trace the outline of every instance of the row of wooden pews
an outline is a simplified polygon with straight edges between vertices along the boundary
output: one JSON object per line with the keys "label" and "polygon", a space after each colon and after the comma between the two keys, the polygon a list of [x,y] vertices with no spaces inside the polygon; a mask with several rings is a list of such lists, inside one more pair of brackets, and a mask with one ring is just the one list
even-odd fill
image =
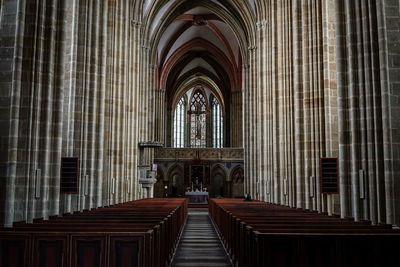
{"label": "row of wooden pews", "polygon": [[145,199],[69,214],[61,216],[53,216],[49,220],[37,219],[31,224],[23,222],[14,223],[13,228],[0,228],[0,267],[23,267],[27,266],[54,267],[101,267],[105,266],[120,267],[132,267],[141,266],[146,267],[169,266],[181,231],[187,216],[187,199]]}
{"label": "row of wooden pews", "polygon": [[245,201],[238,199],[213,199],[209,201],[209,213],[217,227],[226,249],[236,266],[279,267],[331,267],[335,266],[346,267],[366,267],[370,266],[377,267],[400,267],[400,231],[392,229],[392,225],[372,225],[368,221],[356,222],[350,218],[342,219],[337,216],[329,216],[298,209],[256,201]]}

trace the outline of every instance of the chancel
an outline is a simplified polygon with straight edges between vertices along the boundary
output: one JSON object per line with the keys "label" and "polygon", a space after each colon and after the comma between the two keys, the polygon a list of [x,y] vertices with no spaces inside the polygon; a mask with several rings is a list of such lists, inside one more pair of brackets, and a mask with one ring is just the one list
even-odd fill
{"label": "chancel", "polygon": [[400,255],[395,244],[400,244],[400,55],[399,42],[400,2],[395,0],[358,1],[348,0],[107,0],[0,0],[0,266],[268,266],[400,266]]}

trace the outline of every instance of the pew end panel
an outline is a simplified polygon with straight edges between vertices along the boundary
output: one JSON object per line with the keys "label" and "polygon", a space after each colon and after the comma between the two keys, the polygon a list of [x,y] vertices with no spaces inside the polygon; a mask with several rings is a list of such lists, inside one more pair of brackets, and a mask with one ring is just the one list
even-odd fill
{"label": "pew end panel", "polygon": [[122,233],[120,234],[114,234],[110,235],[109,239],[110,249],[110,256],[108,266],[123,267],[123,266],[138,267],[144,266],[144,262],[143,260],[146,255],[144,248],[145,239],[143,235],[139,235],[132,233]]}
{"label": "pew end panel", "polygon": [[32,265],[31,256],[32,251],[31,250],[32,236],[28,234],[22,233],[0,233],[0,267],[28,267]]}
{"label": "pew end panel", "polygon": [[33,236],[33,246],[31,258],[32,258],[34,263],[32,266],[38,267],[45,266],[68,266],[67,263],[68,263],[67,259],[69,255],[69,239],[67,233],[35,233]]}
{"label": "pew end panel", "polygon": [[400,254],[398,250],[400,242],[400,235],[382,234],[359,234],[355,233],[341,234],[330,234],[322,233],[318,234],[282,233],[281,234],[261,233],[254,230],[255,258],[256,266],[261,266],[265,267],[269,266],[284,267],[296,266],[297,267],[334,267],[338,266],[345,267],[398,267],[400,263]]}
{"label": "pew end panel", "polygon": [[71,235],[71,267],[94,267],[96,266],[101,267],[106,266],[107,259],[106,254],[106,235],[99,233],[91,233],[77,234],[75,233]]}

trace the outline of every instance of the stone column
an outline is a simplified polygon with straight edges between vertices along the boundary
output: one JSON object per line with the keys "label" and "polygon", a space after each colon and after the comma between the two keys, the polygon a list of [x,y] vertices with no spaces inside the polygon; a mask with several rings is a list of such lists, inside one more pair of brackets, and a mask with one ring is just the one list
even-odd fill
{"label": "stone column", "polygon": [[[394,14],[392,10],[399,10],[399,3],[389,3],[385,6],[383,1],[361,2],[356,2],[345,0],[336,0],[338,73],[339,119],[339,148],[341,188],[340,202],[342,216],[354,216],[356,220],[361,219],[369,219],[374,223],[394,221],[393,204],[393,158],[390,134],[393,126],[390,121],[391,99],[389,84],[391,79],[396,80],[396,76],[389,71],[393,63],[389,61],[388,49],[391,38],[387,38],[386,17],[386,7],[390,7],[390,14]],[[365,200],[360,198],[359,173],[364,173],[366,196]],[[398,12],[393,17],[399,17]],[[397,30],[393,36],[398,36]]]}
{"label": "stone column", "polygon": [[58,213],[59,203],[59,175],[61,147],[61,117],[63,105],[63,89],[61,85],[63,77],[62,58],[64,44],[61,35],[55,34],[62,31],[62,23],[64,11],[64,6],[57,1],[29,1],[6,1],[2,7],[1,24],[1,41],[0,55],[2,64],[1,75],[2,98],[1,143],[4,144],[0,158],[2,189],[1,193],[4,206],[0,211],[0,216],[3,224],[10,226],[15,220],[26,220],[30,221],[35,217],[46,217]]}
{"label": "stone column", "polygon": [[[324,96],[325,104],[324,102],[325,116],[325,143],[326,157],[338,157],[339,146],[338,145],[338,126],[337,122],[338,112],[337,83],[336,60],[336,28],[335,5],[335,1],[324,1],[322,4],[322,17],[323,22],[322,26],[323,36],[323,58],[324,72],[323,76],[324,82]],[[339,201],[338,195],[332,194],[326,196],[326,210],[324,206],[322,210],[327,212],[330,216],[334,213],[338,214],[340,211],[338,207]]]}
{"label": "stone column", "polygon": [[243,99],[243,130],[244,134],[243,145],[245,147],[244,152],[244,193],[249,193],[250,189],[251,161],[250,155],[251,157],[250,140],[250,130],[251,124],[249,115],[250,103],[249,96],[250,94],[248,86],[249,80],[248,82],[249,76],[249,66],[245,64],[243,67],[243,76],[244,86],[243,90],[244,94]]}
{"label": "stone column", "polygon": [[212,133],[212,129],[211,114],[210,110],[207,110],[205,116],[206,114],[206,147],[213,147],[212,139],[213,139]]}
{"label": "stone column", "polygon": [[[16,175],[18,164],[17,158],[18,138],[19,119],[21,91],[21,87],[18,81],[13,78],[13,67],[17,70],[21,68],[22,60],[22,48],[14,46],[16,42],[21,42],[23,31],[24,17],[25,13],[24,4],[18,5],[19,0],[2,2],[0,24],[0,33],[2,40],[7,40],[8,45],[1,43],[0,50],[0,56],[2,63],[0,70],[1,80],[1,100],[0,111],[2,115],[0,122],[0,126],[2,130],[0,134],[0,144],[7,144],[4,148],[2,145],[2,153],[0,153],[0,202],[5,204],[0,206],[0,216],[1,224],[7,226],[11,227],[14,220],[15,213],[20,211],[15,207],[16,201]],[[23,215],[24,211],[21,209],[18,219],[25,219]],[[16,8],[21,6],[22,10]]]}
{"label": "stone column", "polygon": [[381,78],[380,82],[382,89],[382,105],[383,127],[384,163],[385,187],[385,201],[386,223],[400,225],[400,180],[395,178],[400,176],[400,159],[400,126],[398,122],[400,117],[400,110],[399,105],[397,105],[400,93],[400,59],[400,54],[397,48],[400,38],[400,34],[398,30],[398,23],[400,19],[400,3],[397,1],[387,1],[377,0],[378,37],[379,39],[380,65],[381,72],[385,73]]}
{"label": "stone column", "polygon": [[[335,101],[333,101],[335,89],[335,76],[330,76],[331,63],[335,61],[335,57],[327,48],[333,46],[332,41],[335,37],[331,30],[332,14],[327,12],[333,1],[322,4],[312,1],[265,1],[259,7],[257,29],[258,36],[256,57],[257,75],[256,91],[251,91],[249,98],[259,104],[256,110],[256,120],[250,123],[250,129],[257,129],[256,142],[259,148],[255,149],[245,144],[246,156],[256,163],[256,169],[260,179],[255,181],[260,193],[260,198],[276,203],[322,211],[326,211],[326,196],[322,196],[319,191],[319,158],[326,156],[326,147],[329,147],[332,157],[337,149],[337,137],[334,133],[335,127]],[[310,176],[317,184],[312,190],[316,193],[310,194]],[[334,140],[327,141],[326,130]],[[254,154],[253,158],[246,153]],[[327,106],[329,111],[326,115]],[[251,113],[251,110],[244,110]],[[250,137],[245,137],[245,141]]]}
{"label": "stone column", "polygon": [[[164,143],[166,147],[172,147],[173,145],[173,139],[172,141],[173,135],[173,126],[172,122],[173,118],[173,112],[170,107],[167,107],[165,113],[164,117],[165,121],[164,127],[165,131],[164,135],[165,135]],[[186,145],[186,134],[185,136],[186,130],[184,133],[184,141]]]}
{"label": "stone column", "polygon": [[[232,138],[231,136],[232,147],[243,147],[243,122],[242,107],[243,93],[240,89],[240,91],[236,91],[232,92],[231,116],[232,120],[231,128],[231,132]],[[224,121],[224,127],[226,123]]]}
{"label": "stone column", "polygon": [[153,89],[152,91],[151,104],[151,108],[153,116],[152,117],[152,124],[153,140],[157,142],[163,143],[164,139],[164,122],[165,100],[165,90],[157,89]]}
{"label": "stone column", "polygon": [[153,173],[151,177],[140,177],[139,180],[139,185],[141,185],[143,192],[142,198],[153,198],[154,196],[154,184],[158,181],[152,176],[154,176]]}

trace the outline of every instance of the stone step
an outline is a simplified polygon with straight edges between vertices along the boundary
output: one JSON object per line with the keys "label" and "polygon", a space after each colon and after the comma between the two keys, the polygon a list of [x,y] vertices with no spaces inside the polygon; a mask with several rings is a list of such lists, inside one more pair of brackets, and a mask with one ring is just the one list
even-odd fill
{"label": "stone step", "polygon": [[[194,260],[214,261],[218,261],[225,262],[225,253],[223,252],[213,252],[209,250],[203,251],[205,250],[203,250],[186,249],[181,251],[175,255],[175,260],[189,259]],[[188,254],[199,254],[202,256],[188,256]],[[208,255],[206,259],[204,259],[204,255]]]}
{"label": "stone step", "polygon": [[219,244],[213,243],[211,244],[194,245],[192,244],[182,244],[181,248],[184,249],[214,249],[214,250],[218,248],[219,248]]}
{"label": "stone step", "polygon": [[210,263],[206,262],[202,263],[196,262],[184,262],[180,263],[177,263],[172,266],[179,267],[231,267],[231,264],[229,263],[224,263],[226,264],[220,263]]}
{"label": "stone step", "polygon": [[176,256],[176,257],[175,261],[180,262],[184,261],[197,262],[201,262],[206,263],[204,262],[221,263],[227,263],[227,261],[223,256],[219,255],[207,255],[206,257],[202,255],[200,256]]}

